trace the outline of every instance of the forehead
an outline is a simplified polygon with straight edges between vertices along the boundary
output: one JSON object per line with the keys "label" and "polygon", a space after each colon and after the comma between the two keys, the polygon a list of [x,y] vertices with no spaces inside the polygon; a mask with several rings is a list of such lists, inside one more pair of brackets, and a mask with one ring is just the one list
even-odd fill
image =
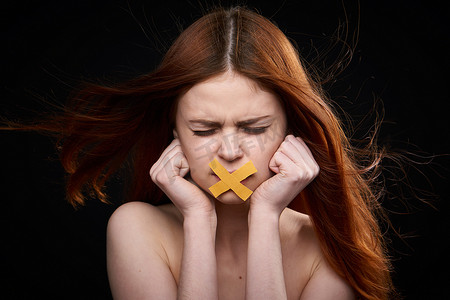
{"label": "forehead", "polygon": [[211,78],[195,85],[182,96],[179,99],[177,114],[185,117],[236,118],[252,116],[256,116],[262,114],[276,114],[281,112],[281,106],[277,96],[270,91],[264,89],[254,81],[244,76],[234,73],[229,72]]}

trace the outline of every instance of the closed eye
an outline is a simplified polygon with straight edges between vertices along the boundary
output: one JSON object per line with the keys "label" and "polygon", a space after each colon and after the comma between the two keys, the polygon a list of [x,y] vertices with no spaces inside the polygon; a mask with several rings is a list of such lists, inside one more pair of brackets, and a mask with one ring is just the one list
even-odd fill
{"label": "closed eye", "polygon": [[[244,127],[242,128],[244,132],[251,134],[260,134],[264,133],[269,126],[264,126],[266,127]],[[217,129],[209,129],[211,130],[201,131],[193,131],[194,135],[201,136],[207,136],[211,135],[215,133]]]}
{"label": "closed eye", "polygon": [[253,134],[259,134],[264,133],[269,126],[265,126],[267,127],[244,127],[243,130],[248,133]]}
{"label": "closed eye", "polygon": [[194,135],[201,136],[208,136],[214,134],[214,133],[216,129],[210,129],[212,130],[202,131],[193,131]]}

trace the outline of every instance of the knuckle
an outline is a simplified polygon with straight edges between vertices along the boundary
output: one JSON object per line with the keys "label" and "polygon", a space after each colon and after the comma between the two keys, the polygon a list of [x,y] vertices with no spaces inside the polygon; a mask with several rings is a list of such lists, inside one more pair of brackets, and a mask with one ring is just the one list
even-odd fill
{"label": "knuckle", "polygon": [[316,177],[320,172],[320,169],[319,165],[316,165],[315,169],[315,173]]}
{"label": "knuckle", "polygon": [[304,171],[302,169],[298,169],[295,173],[294,171],[293,177],[292,175],[291,179],[293,183],[297,183],[303,180],[304,176]]}
{"label": "knuckle", "polygon": [[159,184],[164,184],[166,180],[167,175],[166,177],[164,173],[165,172],[160,172],[157,174],[156,175],[154,179],[155,179],[154,181]]}
{"label": "knuckle", "polygon": [[309,169],[307,173],[307,177],[308,181],[310,181],[314,178],[316,174],[314,169]]}
{"label": "knuckle", "polygon": [[154,177],[153,176],[156,166],[156,164],[155,164],[150,168],[149,173],[150,177]]}
{"label": "knuckle", "polygon": [[317,175],[318,173],[316,168],[298,168],[293,174],[291,177],[292,182],[295,183],[299,183],[307,181],[309,182],[313,180]]}
{"label": "knuckle", "polygon": [[284,159],[283,158],[284,153],[282,148],[281,148],[275,153],[274,157],[275,155],[278,160]]}
{"label": "knuckle", "polygon": [[182,152],[178,152],[174,155],[173,160],[178,162],[179,161],[184,158],[184,154]]}

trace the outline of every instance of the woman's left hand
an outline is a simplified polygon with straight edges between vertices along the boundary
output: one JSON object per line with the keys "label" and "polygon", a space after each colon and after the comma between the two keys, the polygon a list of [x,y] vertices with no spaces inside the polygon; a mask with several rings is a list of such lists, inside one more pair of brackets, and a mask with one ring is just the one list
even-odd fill
{"label": "woman's left hand", "polygon": [[280,214],[288,205],[318,174],[320,169],[311,152],[305,143],[301,138],[288,135],[274,154],[269,163],[269,168],[276,174],[264,182],[255,190],[250,199],[250,205],[251,209],[261,208],[276,213]]}

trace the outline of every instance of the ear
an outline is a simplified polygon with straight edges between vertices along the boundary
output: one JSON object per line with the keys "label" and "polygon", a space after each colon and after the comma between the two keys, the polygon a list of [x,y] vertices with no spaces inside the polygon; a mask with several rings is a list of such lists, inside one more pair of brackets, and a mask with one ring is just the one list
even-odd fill
{"label": "ear", "polygon": [[174,138],[178,138],[178,134],[175,128],[173,130],[173,134]]}

